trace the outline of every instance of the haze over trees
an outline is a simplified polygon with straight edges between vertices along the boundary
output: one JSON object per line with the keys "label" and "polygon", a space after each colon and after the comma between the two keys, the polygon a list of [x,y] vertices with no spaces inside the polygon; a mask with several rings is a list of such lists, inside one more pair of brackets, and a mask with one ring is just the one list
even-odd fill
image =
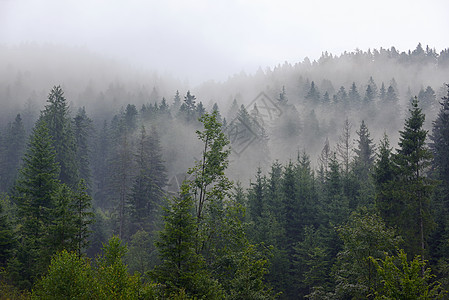
{"label": "haze over trees", "polygon": [[131,76],[129,70],[118,79],[98,74],[119,72],[121,68],[98,61],[99,68],[88,78],[81,76],[84,69],[70,66],[57,81],[50,68],[46,78],[40,62],[28,66],[12,60],[9,76],[0,71],[0,98],[5,105],[0,114],[0,294],[10,298],[59,299],[71,297],[79,299],[275,299],[436,299],[446,297],[449,288],[448,271],[449,86],[445,84],[449,68],[448,50],[438,51],[419,44],[413,51],[399,52],[395,48],[352,52],[336,56],[325,52],[318,61],[282,65],[250,75],[238,74],[221,83],[208,82],[192,90],[175,80],[142,74]]}

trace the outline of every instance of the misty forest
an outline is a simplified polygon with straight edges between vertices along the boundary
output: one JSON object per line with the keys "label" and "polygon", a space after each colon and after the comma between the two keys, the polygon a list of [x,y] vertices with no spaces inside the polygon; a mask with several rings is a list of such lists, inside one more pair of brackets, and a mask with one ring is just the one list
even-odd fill
{"label": "misty forest", "polygon": [[324,52],[318,60],[286,63],[250,74],[238,73],[221,82],[207,81],[193,88],[167,74],[149,73],[108,60],[80,48],[64,48],[48,45],[25,44],[14,48],[1,47],[0,93],[0,299],[444,299],[449,297],[449,134],[449,48],[441,51],[418,44],[415,49],[400,51],[395,48],[360,50],[334,55]]}

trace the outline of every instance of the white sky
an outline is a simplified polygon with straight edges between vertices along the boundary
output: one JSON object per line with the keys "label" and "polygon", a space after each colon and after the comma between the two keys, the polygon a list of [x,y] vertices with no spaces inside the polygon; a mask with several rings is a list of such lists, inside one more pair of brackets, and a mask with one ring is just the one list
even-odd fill
{"label": "white sky", "polygon": [[394,46],[401,51],[415,48],[418,42],[435,48],[439,51],[449,47],[449,0],[314,0],[310,1],[264,0],[255,1],[231,0],[224,1],[140,0],[0,0],[0,44],[15,45],[26,42],[48,43],[85,47],[90,50],[144,68],[170,74],[195,84],[207,79],[224,80],[229,76],[242,70],[252,74],[259,67],[273,66],[286,61],[291,63],[300,62],[306,57],[317,60],[324,50],[338,55],[345,51]]}

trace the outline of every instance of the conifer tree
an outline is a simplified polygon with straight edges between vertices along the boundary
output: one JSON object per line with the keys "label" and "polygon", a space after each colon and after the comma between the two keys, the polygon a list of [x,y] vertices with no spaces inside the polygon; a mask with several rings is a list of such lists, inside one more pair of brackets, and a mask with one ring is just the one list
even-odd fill
{"label": "conifer tree", "polygon": [[396,200],[404,204],[400,212],[398,211],[401,217],[400,232],[405,238],[409,247],[408,252],[415,255],[419,254],[424,258],[427,240],[432,228],[433,221],[430,212],[430,197],[434,187],[434,183],[427,177],[426,170],[430,165],[432,157],[431,152],[426,144],[427,131],[423,129],[425,117],[418,105],[418,100],[416,96],[411,105],[410,114],[409,118],[405,120],[404,130],[400,131],[400,135],[399,148],[393,158],[399,170],[400,198]]}
{"label": "conifer tree", "polygon": [[50,93],[47,100],[47,104],[41,114],[40,119],[44,120],[48,127],[49,133],[52,138],[52,144],[56,153],[56,161],[60,166],[60,170],[59,178],[62,183],[66,183],[70,187],[75,187],[78,181],[79,175],[79,167],[76,161],[76,149],[74,133],[72,127],[72,123],[69,112],[69,108],[62,89],[60,86],[54,86]]}
{"label": "conifer tree", "polygon": [[156,219],[156,213],[163,200],[165,194],[163,190],[167,182],[166,171],[162,157],[160,143],[155,127],[152,127],[151,135],[147,135],[144,125],[142,126],[140,137],[137,148],[136,163],[138,170],[133,185],[129,199],[132,226],[131,231],[131,235],[138,230],[142,230],[151,231]]}
{"label": "conifer tree", "polygon": [[18,258],[22,268],[22,279],[29,284],[37,276],[46,270],[46,259],[39,260],[40,255],[46,246],[44,242],[45,235],[53,217],[52,213],[53,203],[52,204],[53,195],[58,188],[59,184],[59,166],[56,162],[56,154],[52,144],[52,138],[49,133],[46,122],[42,120],[37,122],[30,139],[27,151],[24,157],[24,163],[20,171],[19,178],[15,187],[17,191],[16,200],[18,207],[18,217],[22,225],[20,229],[19,249],[19,254]]}
{"label": "conifer tree", "polygon": [[9,125],[5,134],[3,143],[0,139],[0,143],[3,147],[0,151],[0,191],[7,191],[13,184],[17,177],[17,173],[21,163],[21,159],[25,150],[26,138],[26,134],[20,113],[18,114],[13,123]]}
{"label": "conifer tree", "polygon": [[164,217],[165,223],[164,228],[160,233],[158,241],[156,243],[162,263],[154,268],[151,274],[155,280],[163,285],[164,293],[166,297],[176,294],[183,290],[190,296],[205,297],[217,297],[220,292],[218,284],[212,280],[210,275],[205,268],[205,263],[201,255],[196,252],[197,239],[198,239],[196,219],[192,214],[194,210],[194,201],[189,193],[190,187],[183,183],[179,197],[173,197]]}
{"label": "conifer tree", "polygon": [[358,132],[356,131],[358,138],[357,143],[357,147],[354,151],[356,155],[354,159],[354,170],[355,174],[362,182],[368,180],[371,172],[374,161],[374,146],[373,146],[369,131],[363,119]]}
{"label": "conifer tree", "polygon": [[15,236],[11,225],[6,214],[4,214],[3,207],[2,203],[0,203],[0,268],[5,268],[7,263],[12,254],[12,252],[16,244]]}
{"label": "conifer tree", "polygon": [[76,158],[77,164],[79,168],[79,173],[80,179],[83,179],[86,185],[89,187],[91,186],[91,171],[89,159],[90,154],[89,143],[89,139],[92,133],[93,129],[92,121],[87,115],[84,107],[79,109],[77,114],[74,119],[74,132],[76,144]]}

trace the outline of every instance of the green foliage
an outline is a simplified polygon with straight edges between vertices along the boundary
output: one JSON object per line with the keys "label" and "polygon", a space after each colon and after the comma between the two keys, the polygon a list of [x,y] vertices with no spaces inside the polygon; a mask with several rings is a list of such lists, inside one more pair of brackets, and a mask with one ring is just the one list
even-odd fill
{"label": "green foliage", "polygon": [[111,299],[156,299],[156,289],[154,285],[144,284],[138,274],[132,276],[128,273],[126,265],[121,261],[127,249],[117,237],[112,237],[103,249],[103,254],[96,261],[96,265],[92,267],[89,260],[81,257],[77,253],[64,250],[53,257],[47,274],[39,280],[33,288],[32,299],[102,299],[106,300]]}
{"label": "green foliage", "polygon": [[3,206],[0,201],[0,269],[6,266],[7,262],[12,255],[13,250],[16,245],[15,235],[13,231],[12,227],[8,219],[7,215],[4,214]]}
{"label": "green foliage", "polygon": [[268,261],[266,255],[255,247],[254,245],[248,245],[242,253],[239,253],[239,257],[237,263],[236,272],[230,283],[231,285],[229,296],[228,299],[274,299],[276,297],[266,285],[263,278],[268,271],[267,267]]}
{"label": "green foliage", "polygon": [[413,260],[408,262],[406,253],[401,249],[397,256],[387,256],[384,260],[371,257],[370,259],[376,268],[381,280],[382,285],[375,293],[375,299],[443,299],[448,292],[441,290],[440,283],[433,281],[434,275],[431,274],[431,269],[426,267],[426,262],[422,260],[418,255]]}
{"label": "green foliage", "polygon": [[382,219],[376,214],[364,208],[362,208],[351,214],[348,222],[337,229],[340,237],[344,243],[343,249],[338,253],[336,265],[334,267],[334,275],[336,283],[336,293],[340,298],[344,295],[349,295],[354,298],[361,298],[370,297],[378,287],[380,283],[376,270],[371,260],[372,257],[377,258],[384,258],[387,253],[395,253],[401,240],[392,229],[386,227]]}
{"label": "green foliage", "polygon": [[153,236],[149,233],[144,231],[139,230],[133,235],[131,237],[129,244],[129,250],[126,256],[126,261],[129,267],[130,272],[132,273],[137,271],[141,274],[145,274],[154,267],[157,262],[157,252],[154,244],[154,240]]}
{"label": "green foliage", "polygon": [[95,284],[91,268],[89,262],[85,259],[79,258],[77,254],[73,252],[68,252],[64,250],[53,257],[47,274],[43,278],[38,281],[33,289],[32,299],[95,299]]}

